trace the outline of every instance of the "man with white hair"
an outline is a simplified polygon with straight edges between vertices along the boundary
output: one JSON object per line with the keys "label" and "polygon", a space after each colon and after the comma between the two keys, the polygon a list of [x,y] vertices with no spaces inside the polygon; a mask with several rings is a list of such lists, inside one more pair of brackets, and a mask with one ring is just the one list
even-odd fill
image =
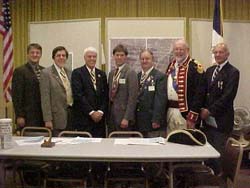
{"label": "man with white hair", "polygon": [[[213,50],[214,57],[216,62],[216,64],[208,68],[205,75],[206,95],[205,105],[201,110],[201,117],[203,120],[204,131],[207,137],[210,144],[218,151],[219,151],[222,156],[223,154],[226,142],[231,133],[233,129],[234,121],[234,100],[237,93],[239,82],[240,73],[238,69],[228,62],[228,58],[230,54],[228,47],[225,43],[218,43]],[[220,174],[222,166],[220,159],[215,160],[209,160],[208,165],[214,170],[215,174]]]}
{"label": "man with white hair", "polygon": [[72,90],[74,102],[73,107],[72,119],[73,129],[80,131],[87,131],[91,133],[93,137],[105,137],[105,118],[107,110],[108,100],[108,89],[106,73],[95,67],[97,58],[97,50],[92,47],[87,47],[83,53],[84,57],[85,65],[79,68],[75,69],[72,73]]}
{"label": "man with white hair", "polygon": [[204,72],[202,67],[200,63],[194,59],[191,58],[189,54],[189,49],[188,45],[185,40],[181,39],[174,42],[173,49],[174,59],[169,65],[166,73],[167,77],[167,88],[168,100],[167,105],[168,109],[167,114],[167,128],[168,134],[173,130],[189,128],[195,128],[195,125],[198,124],[198,119],[201,107],[204,100],[204,86],[203,82],[204,78]]}

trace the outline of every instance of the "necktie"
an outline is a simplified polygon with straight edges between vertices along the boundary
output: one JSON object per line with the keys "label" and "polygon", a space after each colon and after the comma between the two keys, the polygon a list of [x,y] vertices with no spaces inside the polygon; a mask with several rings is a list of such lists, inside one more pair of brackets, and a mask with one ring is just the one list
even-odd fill
{"label": "necktie", "polygon": [[118,68],[117,67],[114,73],[113,79],[111,92],[110,97],[110,99],[112,102],[116,94],[118,87],[119,84],[118,81],[120,73]]}
{"label": "necktie", "polygon": [[73,103],[72,94],[72,92],[69,80],[64,70],[65,69],[61,69],[60,74],[62,79],[63,85],[66,91],[67,103],[70,107]]}
{"label": "necktie", "polygon": [[96,91],[96,81],[95,74],[93,70],[91,70],[90,72],[91,78],[91,80]]}
{"label": "necktie", "polygon": [[147,77],[146,73],[142,73],[140,81],[140,89],[142,87]]}
{"label": "necktie", "polygon": [[217,66],[213,74],[212,79],[212,83],[214,81],[218,74],[220,69],[220,65],[217,65]]}
{"label": "necktie", "polygon": [[35,66],[35,73],[38,80],[40,80],[40,75],[41,71],[39,65]]}

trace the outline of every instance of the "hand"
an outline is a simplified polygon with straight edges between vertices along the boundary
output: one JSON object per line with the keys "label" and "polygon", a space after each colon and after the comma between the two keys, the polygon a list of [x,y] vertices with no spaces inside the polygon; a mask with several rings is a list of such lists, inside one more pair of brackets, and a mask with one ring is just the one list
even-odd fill
{"label": "hand", "polygon": [[209,110],[205,108],[202,108],[200,114],[201,119],[203,119],[203,120],[208,118],[208,117],[210,114]]}
{"label": "hand", "polygon": [[102,120],[103,115],[104,114],[98,111],[96,111],[97,121],[98,122]]}
{"label": "hand", "polygon": [[120,126],[122,128],[128,128],[128,120],[124,119],[122,119]]}
{"label": "hand", "polygon": [[52,121],[47,121],[49,122],[45,122],[45,127],[49,129],[53,130],[53,125]]}
{"label": "hand", "polygon": [[98,123],[102,118],[103,114],[97,111],[94,111],[91,115],[91,119],[96,123]]}
{"label": "hand", "polygon": [[21,117],[18,117],[17,120],[17,125],[19,128],[23,128],[25,125],[25,118]]}
{"label": "hand", "polygon": [[152,123],[152,128],[155,129],[160,128],[160,124],[155,122]]}
{"label": "hand", "polygon": [[186,120],[187,128],[190,129],[195,129],[195,122],[188,120]]}

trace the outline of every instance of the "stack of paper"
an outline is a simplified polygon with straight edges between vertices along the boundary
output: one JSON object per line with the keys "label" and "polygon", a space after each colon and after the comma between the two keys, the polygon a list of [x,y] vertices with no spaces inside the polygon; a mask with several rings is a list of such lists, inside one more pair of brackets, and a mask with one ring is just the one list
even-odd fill
{"label": "stack of paper", "polygon": [[16,140],[16,143],[19,145],[35,145],[42,144],[44,139],[44,136],[38,136],[34,137],[24,137],[21,139]]}

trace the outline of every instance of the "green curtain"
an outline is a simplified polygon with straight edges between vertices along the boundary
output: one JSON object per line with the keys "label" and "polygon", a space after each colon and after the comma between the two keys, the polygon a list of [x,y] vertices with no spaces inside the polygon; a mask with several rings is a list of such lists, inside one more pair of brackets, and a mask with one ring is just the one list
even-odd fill
{"label": "green curtain", "polygon": [[[214,0],[11,0],[11,8],[13,20],[14,48],[14,54],[15,66],[19,66],[25,63],[26,57],[26,47],[28,43],[28,22],[35,21],[48,21],[55,20],[74,19],[95,18],[100,17],[102,21],[102,42],[105,42],[105,18],[108,17],[186,17],[187,19],[192,18],[212,18],[213,12]],[[250,20],[250,0],[223,0],[223,11],[224,19],[235,20]],[[189,31],[189,26],[187,28],[187,34]],[[186,25],[188,26],[188,20]]]}

